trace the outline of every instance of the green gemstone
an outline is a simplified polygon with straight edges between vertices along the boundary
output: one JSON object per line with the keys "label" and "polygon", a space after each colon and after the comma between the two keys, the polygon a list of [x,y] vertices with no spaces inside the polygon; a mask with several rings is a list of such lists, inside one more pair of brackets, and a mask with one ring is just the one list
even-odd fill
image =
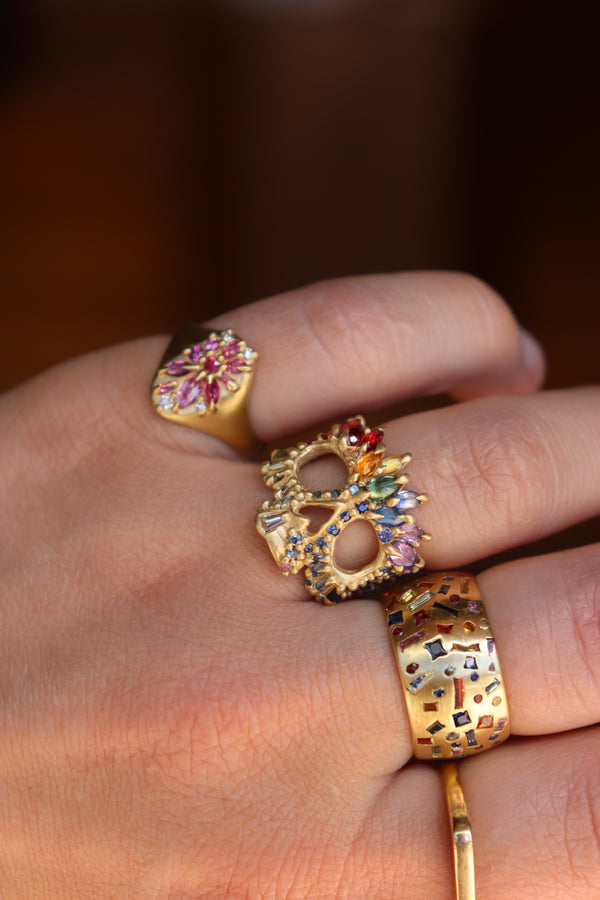
{"label": "green gemstone", "polygon": [[271,456],[271,460],[288,459],[288,453],[285,448],[279,448],[272,452]]}
{"label": "green gemstone", "polygon": [[320,491],[314,491],[313,493],[313,497],[317,499],[320,499],[322,496],[322,492]]}
{"label": "green gemstone", "polygon": [[332,499],[336,499],[340,496],[341,492],[340,490],[335,490],[331,491],[331,497]]}
{"label": "green gemstone", "polygon": [[389,475],[382,475],[371,479],[366,483],[365,487],[372,495],[374,499],[384,499],[394,494],[397,489],[397,485],[393,476]]}

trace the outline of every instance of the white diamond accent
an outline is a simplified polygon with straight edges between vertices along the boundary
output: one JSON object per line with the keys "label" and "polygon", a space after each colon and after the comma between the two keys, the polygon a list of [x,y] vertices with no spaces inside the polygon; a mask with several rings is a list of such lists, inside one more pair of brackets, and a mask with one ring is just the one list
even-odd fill
{"label": "white diamond accent", "polygon": [[166,394],[159,399],[158,405],[162,410],[167,411],[171,410],[174,405],[174,397],[170,394]]}
{"label": "white diamond accent", "polygon": [[205,402],[201,401],[199,401],[195,404],[195,408],[198,413],[203,414],[206,412],[207,408]]}
{"label": "white diamond accent", "polygon": [[253,357],[253,351],[251,348],[247,347],[244,351],[243,355],[245,360],[248,362],[252,361]]}

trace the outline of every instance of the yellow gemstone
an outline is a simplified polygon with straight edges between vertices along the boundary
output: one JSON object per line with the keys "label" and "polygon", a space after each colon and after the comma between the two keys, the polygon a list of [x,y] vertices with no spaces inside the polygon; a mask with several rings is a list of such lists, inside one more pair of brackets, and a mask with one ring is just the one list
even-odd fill
{"label": "yellow gemstone", "polygon": [[403,460],[399,458],[395,457],[388,457],[383,461],[382,466],[382,474],[386,475],[389,474],[393,474],[399,471],[403,466]]}

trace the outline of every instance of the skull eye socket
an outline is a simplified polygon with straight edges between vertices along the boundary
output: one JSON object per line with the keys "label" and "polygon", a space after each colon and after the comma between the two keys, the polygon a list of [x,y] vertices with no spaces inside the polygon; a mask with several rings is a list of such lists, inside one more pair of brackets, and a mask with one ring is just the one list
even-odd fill
{"label": "skull eye socket", "polygon": [[345,487],[348,477],[348,469],[343,460],[336,453],[327,453],[321,456],[310,458],[300,464],[298,471],[298,479],[306,490],[310,492],[340,490]]}
{"label": "skull eye socket", "polygon": [[369,565],[377,558],[380,548],[374,528],[368,522],[359,520],[351,523],[345,528],[335,542],[333,556],[335,565],[346,572],[355,572]]}

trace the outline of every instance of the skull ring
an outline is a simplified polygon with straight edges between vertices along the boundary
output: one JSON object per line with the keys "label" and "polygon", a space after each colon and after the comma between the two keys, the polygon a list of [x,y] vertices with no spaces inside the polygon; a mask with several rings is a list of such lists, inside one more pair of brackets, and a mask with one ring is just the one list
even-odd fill
{"label": "skull ring", "polygon": [[[399,457],[385,457],[382,428],[368,429],[362,416],[358,416],[320,434],[311,442],[302,442],[292,448],[275,450],[261,468],[266,485],[274,490],[274,499],[265,502],[259,507],[256,518],[256,529],[266,540],[282,574],[295,574],[305,567],[306,589],[319,601],[334,605],[359,589],[368,590],[393,576],[417,573],[425,564],[417,549],[421,542],[430,539],[409,511],[427,500],[426,494],[404,489],[410,478],[403,470],[411,458],[409,454]],[[357,571],[348,571],[337,564],[335,558],[336,543],[344,531],[358,520],[369,523],[378,537],[375,559]],[[301,468],[318,458],[332,455],[339,457],[348,469],[345,484],[341,489],[310,491],[301,481]],[[313,526],[313,519],[319,519],[320,524]]]}

